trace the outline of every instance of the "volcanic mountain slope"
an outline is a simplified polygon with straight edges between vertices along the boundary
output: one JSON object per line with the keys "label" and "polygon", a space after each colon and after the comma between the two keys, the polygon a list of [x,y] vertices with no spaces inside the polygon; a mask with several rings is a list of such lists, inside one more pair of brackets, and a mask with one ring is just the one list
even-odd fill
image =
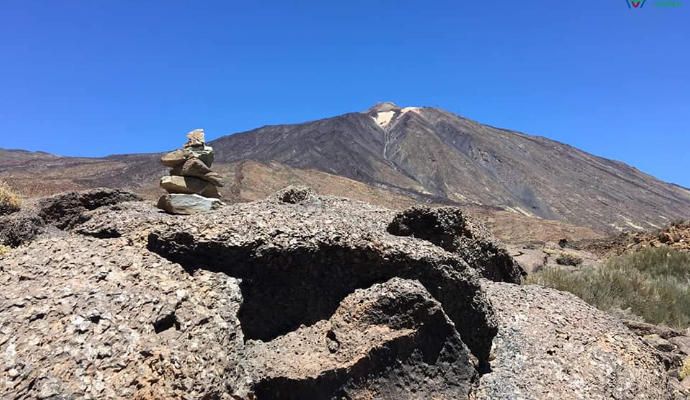
{"label": "volcanic mountain slope", "polygon": [[101,158],[63,157],[41,152],[30,152],[18,150],[0,150],[0,178],[6,181],[24,197],[42,197],[66,191],[88,189],[99,187],[125,188],[146,194],[158,193],[157,187],[159,177],[167,173],[164,167],[159,163],[159,154],[120,155]]}
{"label": "volcanic mountain slope", "polygon": [[[126,155],[96,159],[47,156],[43,153],[4,151],[13,158],[0,159],[0,179],[6,180],[25,197],[39,197],[51,195],[65,191],[107,187],[133,190],[149,200],[155,200],[161,193],[157,179],[168,172],[157,161],[158,155]],[[390,208],[401,209],[420,202],[412,195],[395,192],[384,187],[378,187],[352,179],[315,170],[295,168],[275,162],[244,161],[214,164],[214,168],[226,177],[227,185],[222,189],[227,203],[259,200],[289,185],[305,185],[313,188],[320,194],[346,197]],[[477,206],[464,206],[465,211],[481,220],[494,231],[500,239],[509,242],[555,241],[565,238],[572,240],[603,238],[602,234],[593,229],[557,221],[531,217],[495,207]]]}
{"label": "volcanic mountain slope", "polygon": [[[257,200],[289,184],[305,184],[324,194],[342,195],[388,207],[401,208],[415,202],[469,206],[488,218],[500,212],[499,220],[503,220],[506,212],[537,225],[559,221],[600,231],[658,228],[676,219],[690,217],[690,190],[664,183],[625,164],[593,156],[570,146],[546,139],[483,125],[435,108],[401,107],[383,102],[369,110],[301,124],[269,126],[220,138],[212,142],[217,154],[215,169],[230,181],[223,191],[229,201]],[[67,190],[79,190],[103,186],[132,190],[154,199],[159,193],[156,182],[166,171],[157,161],[160,154],[119,155],[96,159],[59,157],[46,154],[0,150],[0,176],[27,196],[44,196]]]}
{"label": "volcanic mountain slope", "polygon": [[273,160],[298,168],[311,168],[411,194],[446,199],[454,202],[504,207],[528,215],[560,220],[601,229],[648,228],[663,225],[673,219],[690,216],[690,191],[658,180],[622,163],[594,156],[567,145],[550,140],[483,125],[435,108],[398,107],[390,103],[382,103],[363,113],[353,113],[303,124],[271,126],[218,139],[214,144],[224,161],[251,159],[263,161]]}

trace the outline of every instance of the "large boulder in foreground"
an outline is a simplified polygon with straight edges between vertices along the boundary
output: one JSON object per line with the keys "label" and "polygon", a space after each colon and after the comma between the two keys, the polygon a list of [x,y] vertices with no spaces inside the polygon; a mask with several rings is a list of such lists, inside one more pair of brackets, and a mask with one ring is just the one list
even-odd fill
{"label": "large boulder in foreground", "polygon": [[0,352],[3,356],[0,398],[32,399],[103,398],[124,399],[176,399],[227,398],[228,370],[234,369],[229,356],[241,342],[241,332],[235,317],[241,297],[237,281],[224,275],[201,271],[192,277],[179,266],[118,239],[101,240],[69,235],[65,237],[39,240],[28,246],[13,250],[10,255],[0,260],[0,284],[4,288],[0,293]]}
{"label": "large boulder in foreground", "polygon": [[310,194],[304,201],[277,201],[275,195],[265,201],[231,205],[206,213],[203,217],[169,215],[144,202],[124,202],[87,211],[71,229],[14,249],[0,259],[0,313],[0,353],[4,358],[0,398],[249,399],[580,399],[670,399],[672,394],[662,362],[634,335],[616,321],[569,295],[538,287],[526,287],[487,280],[475,252],[482,247],[453,247],[450,252],[416,227],[415,235],[397,236],[387,231],[397,212],[354,201]]}
{"label": "large boulder in foreground", "polygon": [[538,286],[520,286],[486,281],[483,286],[496,314],[499,326],[492,348],[491,372],[482,376],[472,399],[505,399],[618,399],[659,400],[676,398],[662,364],[651,348],[611,316],[588,305],[574,295]]}

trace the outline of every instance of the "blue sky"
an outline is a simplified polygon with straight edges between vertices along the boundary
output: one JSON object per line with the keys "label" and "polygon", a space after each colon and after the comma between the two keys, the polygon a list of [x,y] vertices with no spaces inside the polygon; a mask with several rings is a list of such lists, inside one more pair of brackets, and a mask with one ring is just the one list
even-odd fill
{"label": "blue sky", "polygon": [[630,10],[624,0],[558,1],[332,1],[181,1],[67,0],[63,1],[5,0],[0,6],[0,147],[50,151],[58,154],[98,156],[115,153],[161,151],[181,145],[185,131],[202,126],[211,138],[268,124],[299,122],[364,109],[379,101],[390,100],[402,105],[436,106],[488,124],[553,138],[593,153],[626,162],[668,181],[690,187],[690,0],[682,0],[680,7],[657,7],[658,0],[648,0],[642,9]]}

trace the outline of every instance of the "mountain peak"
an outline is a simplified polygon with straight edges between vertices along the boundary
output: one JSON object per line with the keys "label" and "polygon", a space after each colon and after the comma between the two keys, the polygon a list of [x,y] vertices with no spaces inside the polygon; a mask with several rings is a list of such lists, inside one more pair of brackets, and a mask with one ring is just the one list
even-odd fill
{"label": "mountain peak", "polygon": [[394,103],[392,102],[380,102],[371,107],[368,111],[368,113],[375,113],[384,112],[397,111],[402,109]]}
{"label": "mountain peak", "polygon": [[402,108],[391,102],[381,102],[370,108],[366,113],[382,128],[387,128],[400,116],[410,111],[418,112],[420,108],[418,107],[406,107]]}

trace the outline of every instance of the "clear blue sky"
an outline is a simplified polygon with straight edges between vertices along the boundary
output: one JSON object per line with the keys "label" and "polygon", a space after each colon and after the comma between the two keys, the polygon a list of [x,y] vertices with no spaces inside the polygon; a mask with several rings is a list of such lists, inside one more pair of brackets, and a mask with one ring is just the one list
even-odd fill
{"label": "clear blue sky", "polygon": [[622,160],[663,179],[690,187],[690,0],[675,8],[660,8],[648,0],[643,9],[630,10],[624,0],[423,1],[244,1],[4,0],[0,4],[0,147],[50,151],[58,154],[99,156],[114,153],[161,151],[179,146],[187,130],[203,126],[211,138],[268,124],[298,122],[365,109],[377,101],[390,100],[402,105],[437,106],[485,123],[553,138],[602,156]]}

